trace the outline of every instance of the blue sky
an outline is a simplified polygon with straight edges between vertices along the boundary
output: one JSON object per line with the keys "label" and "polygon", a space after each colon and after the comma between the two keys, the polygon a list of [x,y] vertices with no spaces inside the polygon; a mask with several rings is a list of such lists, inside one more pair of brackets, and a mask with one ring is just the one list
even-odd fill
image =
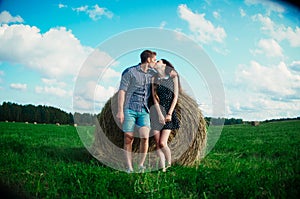
{"label": "blue sky", "polygon": [[[104,42],[127,31],[146,28],[154,28],[182,33],[202,47],[205,52],[214,64],[222,81],[225,94],[225,111],[223,116],[228,118],[233,117],[248,120],[261,120],[286,117],[298,117],[300,112],[300,19],[299,10],[281,2],[252,0],[238,1],[201,0],[185,1],[172,0],[162,1],[135,1],[113,0],[94,1],[90,0],[81,1],[53,0],[46,0],[42,2],[35,0],[24,1],[20,0],[1,0],[0,8],[0,102],[7,101],[23,104],[40,104],[58,107],[65,111],[72,112],[74,103],[73,94],[77,78],[86,60],[94,61],[98,69],[86,74],[100,77],[104,70],[105,78],[100,82],[92,78],[86,84],[80,100],[76,101],[76,107],[83,112],[90,110],[94,106],[96,114],[109,97],[116,91],[122,70],[139,62],[139,52],[149,46],[140,46],[140,49],[132,49],[120,57],[115,57],[98,47]],[[178,55],[172,55],[172,48],[168,51],[153,48],[158,52],[158,58],[167,58],[174,63],[184,82],[185,89],[195,97],[205,116],[212,116],[212,97],[209,88],[201,75],[194,77],[188,62]],[[97,60],[107,61],[112,63],[109,68],[100,65]],[[90,57],[96,51],[94,60]]]}

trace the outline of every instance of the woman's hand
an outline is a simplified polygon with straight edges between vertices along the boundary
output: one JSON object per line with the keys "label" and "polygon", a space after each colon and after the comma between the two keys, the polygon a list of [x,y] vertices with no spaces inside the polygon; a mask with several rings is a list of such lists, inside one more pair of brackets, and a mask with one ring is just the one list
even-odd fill
{"label": "woman's hand", "polygon": [[170,122],[172,118],[170,114],[167,114],[165,118],[165,120],[166,122]]}
{"label": "woman's hand", "polygon": [[165,116],[164,118],[163,114],[159,114],[159,121],[161,124],[165,124]]}

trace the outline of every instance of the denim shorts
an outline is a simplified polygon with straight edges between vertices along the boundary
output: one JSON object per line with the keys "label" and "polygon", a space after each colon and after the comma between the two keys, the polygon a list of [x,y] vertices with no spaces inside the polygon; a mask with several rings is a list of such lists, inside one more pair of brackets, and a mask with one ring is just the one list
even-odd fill
{"label": "denim shorts", "polygon": [[125,132],[134,132],[135,124],[138,128],[147,126],[146,127],[150,128],[150,118],[149,113],[145,110],[147,109],[142,109],[142,112],[132,111],[134,110],[129,109],[125,109],[124,112],[124,121],[122,126],[122,130]]}

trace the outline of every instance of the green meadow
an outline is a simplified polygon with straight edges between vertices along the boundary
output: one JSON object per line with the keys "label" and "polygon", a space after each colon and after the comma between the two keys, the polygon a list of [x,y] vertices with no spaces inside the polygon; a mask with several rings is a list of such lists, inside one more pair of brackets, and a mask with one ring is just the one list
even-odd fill
{"label": "green meadow", "polygon": [[221,136],[213,149],[201,162],[197,167],[184,167],[175,165],[165,173],[158,171],[147,173],[137,173],[129,174],[107,167],[91,156],[84,147],[74,127],[65,125],[58,126],[48,124],[0,123],[0,171],[2,192],[18,198],[139,198],[299,198],[300,178],[300,120],[262,123],[258,126],[253,126],[246,124],[224,126]]}

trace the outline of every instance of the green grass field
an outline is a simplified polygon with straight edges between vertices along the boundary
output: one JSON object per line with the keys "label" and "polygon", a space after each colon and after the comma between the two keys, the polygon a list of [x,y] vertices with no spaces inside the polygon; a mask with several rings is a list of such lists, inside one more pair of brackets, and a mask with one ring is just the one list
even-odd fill
{"label": "green grass field", "polygon": [[300,121],[287,121],[283,122],[264,123],[256,127],[248,125],[240,125],[224,126],[221,136],[214,148],[202,161],[197,168],[188,168],[174,165],[166,174],[159,171],[141,174],[129,174],[108,168],[91,156],[83,146],[74,127],[37,124],[9,123],[0,123],[0,139],[1,143],[0,154],[0,166],[1,184],[16,196],[21,196],[27,198],[299,198],[300,178]]}

